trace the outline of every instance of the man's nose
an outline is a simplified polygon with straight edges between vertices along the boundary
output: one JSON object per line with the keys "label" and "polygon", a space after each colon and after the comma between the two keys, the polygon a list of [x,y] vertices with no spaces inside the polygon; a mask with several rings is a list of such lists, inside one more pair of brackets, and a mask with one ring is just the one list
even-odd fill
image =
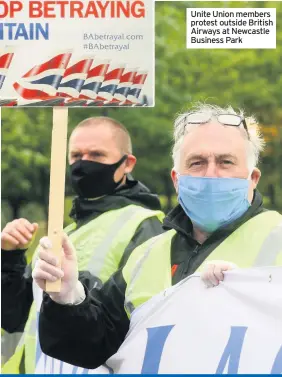
{"label": "man's nose", "polygon": [[217,177],[218,175],[217,166],[215,162],[211,161],[210,161],[207,166],[206,172],[205,176],[208,177]]}
{"label": "man's nose", "polygon": [[89,160],[89,155],[86,153],[84,153],[81,158],[81,160]]}

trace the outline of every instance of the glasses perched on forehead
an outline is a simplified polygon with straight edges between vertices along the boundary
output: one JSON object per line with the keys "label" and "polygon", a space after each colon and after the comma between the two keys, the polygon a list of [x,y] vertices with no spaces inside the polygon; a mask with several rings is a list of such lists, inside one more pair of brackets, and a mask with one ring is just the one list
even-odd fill
{"label": "glasses perched on forehead", "polygon": [[233,126],[238,127],[242,124],[246,131],[249,138],[249,133],[245,119],[245,118],[239,115],[235,114],[222,114],[212,115],[204,113],[196,112],[191,112],[193,113],[188,113],[185,118],[185,125],[188,124],[203,124],[207,123],[213,118],[214,118],[220,123],[227,126]]}

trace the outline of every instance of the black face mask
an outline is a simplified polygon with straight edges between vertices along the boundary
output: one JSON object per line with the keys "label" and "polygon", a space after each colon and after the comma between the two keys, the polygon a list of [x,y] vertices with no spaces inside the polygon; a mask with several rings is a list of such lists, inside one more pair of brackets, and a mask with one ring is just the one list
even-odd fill
{"label": "black face mask", "polygon": [[123,178],[118,182],[114,182],[114,175],[118,167],[127,159],[127,155],[124,155],[119,161],[113,164],[106,164],[93,161],[85,160],[81,160],[77,161],[70,166],[71,172],[71,180],[72,186],[76,194],[81,197],[88,198],[96,198],[105,195],[112,194],[120,183],[121,183]]}

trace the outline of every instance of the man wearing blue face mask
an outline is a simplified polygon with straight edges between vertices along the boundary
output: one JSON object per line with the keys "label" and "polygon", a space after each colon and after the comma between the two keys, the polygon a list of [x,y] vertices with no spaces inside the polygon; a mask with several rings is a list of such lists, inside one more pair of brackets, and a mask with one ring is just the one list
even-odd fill
{"label": "man wearing blue face mask", "polygon": [[[256,165],[264,144],[255,119],[245,118],[242,113],[238,114],[231,108],[224,109],[209,105],[199,105],[176,119],[174,129],[174,138],[172,179],[178,195],[179,205],[168,214],[164,221],[166,232],[149,240],[135,250],[122,270],[113,275],[110,281],[97,293],[94,289],[90,292],[77,281],[76,274],[77,268],[74,260],[67,267],[62,280],[65,291],[58,294],[45,295],[41,309],[40,322],[40,341],[43,349],[47,354],[69,362],[73,360],[82,367],[95,367],[104,362],[118,350],[127,333],[132,313],[156,294],[173,285],[202,268],[204,262],[210,260],[224,260],[232,262],[239,267],[266,266],[282,263],[282,216],[274,211],[267,211],[263,208],[261,196],[256,188],[261,174]],[[44,289],[44,279],[46,270],[55,277],[60,277],[60,271],[53,266],[46,254],[47,243],[43,239],[40,265],[35,268],[33,276],[38,285]],[[75,256],[75,249],[66,237],[63,246],[66,256]],[[115,292],[113,301],[103,299],[108,292]],[[87,348],[91,344],[91,354],[87,355]],[[80,344],[79,352],[74,344]]]}
{"label": "man wearing blue face mask", "polygon": [[[251,137],[243,116],[228,113],[216,114],[200,111],[187,114],[184,119],[178,120],[186,124],[184,134],[176,142],[173,152],[175,166],[172,171],[172,177],[178,196],[179,203],[193,225],[193,232],[196,239],[201,243],[217,230],[227,226],[243,216],[247,212],[256,196],[256,204],[261,206],[261,196],[255,190],[261,175],[256,166],[258,155],[263,146],[263,140],[256,134]],[[243,130],[238,131],[239,125],[243,125]]]}

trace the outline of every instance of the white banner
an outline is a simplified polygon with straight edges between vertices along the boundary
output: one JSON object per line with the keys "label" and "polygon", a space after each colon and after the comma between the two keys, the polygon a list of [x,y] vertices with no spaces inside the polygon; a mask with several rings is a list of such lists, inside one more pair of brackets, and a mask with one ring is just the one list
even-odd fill
{"label": "white banner", "polygon": [[116,373],[156,374],[166,373],[191,374],[237,374],[241,373],[272,374],[282,374],[282,266],[241,270],[236,270],[226,273],[224,281],[218,287],[210,288],[205,287],[199,276],[194,275],[149,301],[134,312],[129,333],[118,352],[107,361],[107,365]]}
{"label": "white banner", "polygon": [[113,0],[109,1],[93,0],[61,0],[57,1],[41,0],[13,0],[11,1],[0,1],[0,106],[135,106],[154,106],[154,4],[152,0]]}

